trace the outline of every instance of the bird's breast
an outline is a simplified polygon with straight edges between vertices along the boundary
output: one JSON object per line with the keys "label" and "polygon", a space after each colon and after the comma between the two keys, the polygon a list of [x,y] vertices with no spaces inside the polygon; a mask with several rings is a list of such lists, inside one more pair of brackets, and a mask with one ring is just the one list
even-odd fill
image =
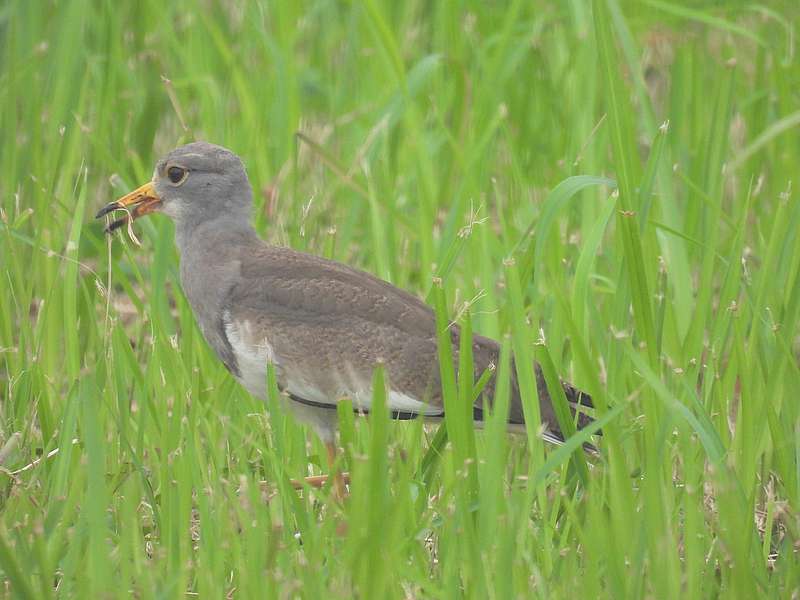
{"label": "bird's breast", "polygon": [[267,382],[267,369],[269,364],[275,365],[276,371],[280,368],[273,346],[270,342],[268,336],[263,333],[256,335],[250,323],[246,321],[236,322],[230,320],[230,315],[226,312],[223,319],[226,336],[234,355],[239,371],[237,377],[245,388],[252,394],[261,398],[266,398]]}

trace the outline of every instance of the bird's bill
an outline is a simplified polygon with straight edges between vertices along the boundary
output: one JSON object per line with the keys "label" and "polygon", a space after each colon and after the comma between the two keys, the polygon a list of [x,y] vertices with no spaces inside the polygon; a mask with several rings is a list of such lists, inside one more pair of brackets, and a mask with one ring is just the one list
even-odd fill
{"label": "bird's bill", "polygon": [[153,182],[148,182],[135,190],[115,201],[108,204],[97,213],[96,218],[99,218],[107,214],[117,210],[126,210],[125,216],[112,222],[107,226],[105,231],[109,233],[122,226],[144,215],[157,211],[161,204],[161,200],[155,191]]}

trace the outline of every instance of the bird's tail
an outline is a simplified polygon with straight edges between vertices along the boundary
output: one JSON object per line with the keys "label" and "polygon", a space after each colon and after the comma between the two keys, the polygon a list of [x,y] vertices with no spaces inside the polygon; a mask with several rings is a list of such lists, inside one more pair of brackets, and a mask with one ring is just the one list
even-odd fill
{"label": "bird's tail", "polygon": [[[541,421],[546,430],[543,435],[547,440],[556,443],[562,443],[565,439],[557,420],[552,398],[549,392],[540,366],[537,363],[536,368],[537,389],[539,397]],[[570,383],[561,380],[562,388],[569,406],[570,412],[579,430],[584,428],[591,424],[594,420],[585,410],[594,408],[594,404],[590,395],[580,390]],[[587,450],[596,451],[595,447],[588,443],[583,445]],[[596,435],[602,435],[602,431],[598,430]]]}

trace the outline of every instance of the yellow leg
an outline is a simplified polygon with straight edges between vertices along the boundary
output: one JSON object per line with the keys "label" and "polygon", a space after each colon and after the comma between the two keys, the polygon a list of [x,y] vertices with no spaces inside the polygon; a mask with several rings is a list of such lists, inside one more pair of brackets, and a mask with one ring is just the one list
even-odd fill
{"label": "yellow leg", "polygon": [[335,443],[331,441],[326,444],[329,468],[333,475],[333,492],[334,496],[339,502],[343,501],[347,494],[347,485],[349,482],[349,474],[341,472],[336,465],[336,447]]}
{"label": "yellow leg", "polygon": [[[342,501],[346,497],[347,491],[346,485],[349,484],[349,474],[340,472],[335,466],[336,458],[336,446],[334,442],[328,442],[326,445],[328,464],[329,468],[333,475],[333,484],[332,489],[334,498],[338,501]],[[307,485],[316,488],[322,488],[327,482],[330,475],[320,475],[316,476],[310,476],[301,481],[292,480],[292,484],[296,489],[300,489]]]}

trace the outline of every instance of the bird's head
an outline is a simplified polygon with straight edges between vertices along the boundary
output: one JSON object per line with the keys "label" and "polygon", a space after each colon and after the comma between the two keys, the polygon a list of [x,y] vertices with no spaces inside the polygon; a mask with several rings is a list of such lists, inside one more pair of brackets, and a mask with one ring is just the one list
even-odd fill
{"label": "bird's head", "polygon": [[96,214],[97,219],[116,210],[125,210],[127,215],[112,222],[105,230],[110,232],[141,216],[154,212],[161,212],[171,217],[178,227],[187,227],[222,216],[249,219],[251,204],[251,188],[242,162],[238,156],[226,148],[205,142],[194,142],[175,149],[158,161],[151,181],[104,207]]}

